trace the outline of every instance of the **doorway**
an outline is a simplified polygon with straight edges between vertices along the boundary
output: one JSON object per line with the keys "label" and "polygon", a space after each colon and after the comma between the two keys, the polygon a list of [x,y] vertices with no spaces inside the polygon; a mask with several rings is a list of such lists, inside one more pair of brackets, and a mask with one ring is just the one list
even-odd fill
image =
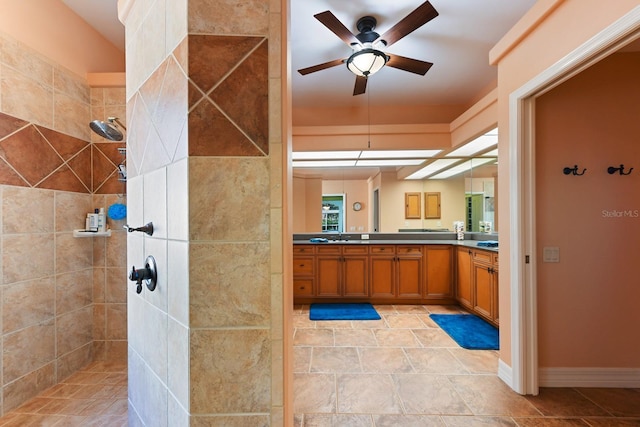
{"label": "doorway", "polygon": [[640,7],[637,7],[586,42],[580,47],[512,93],[509,99],[509,152],[512,160],[509,165],[509,178],[512,187],[509,204],[511,222],[510,229],[519,231],[510,234],[511,337],[511,368],[502,364],[498,375],[516,391],[523,394],[538,394],[539,384],[538,351],[537,280],[536,213],[535,138],[535,99],[556,87],[633,41],[640,37]]}
{"label": "doorway", "polygon": [[373,230],[374,232],[378,232],[380,228],[379,207],[379,189],[375,189],[373,192],[372,204],[373,222]]}

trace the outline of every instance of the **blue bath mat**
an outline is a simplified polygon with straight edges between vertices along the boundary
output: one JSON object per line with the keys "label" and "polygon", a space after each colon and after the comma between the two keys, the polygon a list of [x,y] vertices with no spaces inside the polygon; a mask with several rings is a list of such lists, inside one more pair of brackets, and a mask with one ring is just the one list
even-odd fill
{"label": "blue bath mat", "polygon": [[380,316],[372,305],[368,303],[343,303],[331,304],[317,303],[310,306],[310,320],[378,320],[382,318]]}
{"label": "blue bath mat", "polygon": [[431,314],[430,317],[455,341],[462,347],[466,349],[481,350],[499,350],[499,336],[498,329],[475,315],[455,314]]}

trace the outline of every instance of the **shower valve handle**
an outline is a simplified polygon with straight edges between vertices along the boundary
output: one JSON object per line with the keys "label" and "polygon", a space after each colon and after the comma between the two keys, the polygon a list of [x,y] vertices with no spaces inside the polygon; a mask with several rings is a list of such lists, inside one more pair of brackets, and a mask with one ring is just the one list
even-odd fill
{"label": "shower valve handle", "polygon": [[129,275],[129,280],[136,282],[136,291],[139,295],[142,290],[142,285],[143,281],[145,282],[147,287],[150,291],[154,291],[156,287],[157,279],[157,267],[153,256],[148,256],[145,263],[145,268],[137,269],[133,265]]}
{"label": "shower valve handle", "polygon": [[150,222],[145,225],[137,228],[131,227],[127,224],[126,224],[122,227],[125,228],[128,232],[132,232],[136,231],[143,232],[151,236],[153,235],[154,228],[152,222]]}

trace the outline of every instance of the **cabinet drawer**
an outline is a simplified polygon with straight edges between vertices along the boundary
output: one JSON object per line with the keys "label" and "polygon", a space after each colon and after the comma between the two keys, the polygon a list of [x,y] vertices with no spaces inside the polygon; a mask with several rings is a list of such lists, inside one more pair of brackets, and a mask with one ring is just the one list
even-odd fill
{"label": "cabinet drawer", "polygon": [[369,249],[368,246],[364,245],[346,245],[344,246],[343,247],[343,254],[365,254],[365,255],[369,253]]}
{"label": "cabinet drawer", "polygon": [[294,287],[293,290],[294,295],[299,296],[309,296],[313,295],[313,279],[294,279],[293,284]]}
{"label": "cabinet drawer", "polygon": [[293,248],[293,253],[296,254],[314,254],[315,252],[315,246],[311,245],[294,245]]}
{"label": "cabinet drawer", "polygon": [[490,252],[483,251],[479,250],[474,250],[472,255],[473,257],[474,262],[483,262],[489,264],[491,264],[492,260],[492,255],[494,255]]}
{"label": "cabinet drawer", "polygon": [[397,246],[396,250],[398,255],[404,254],[405,255],[409,255],[413,254],[418,255],[422,255],[423,247],[418,245],[412,245],[408,246]]}
{"label": "cabinet drawer", "polygon": [[318,246],[316,249],[318,254],[340,254],[341,252],[341,247],[340,245],[332,244],[325,244],[327,245]]}
{"label": "cabinet drawer", "polygon": [[311,257],[306,258],[298,257],[293,258],[293,276],[312,276],[314,273],[314,259]]}
{"label": "cabinet drawer", "polygon": [[395,254],[395,246],[391,245],[374,245],[370,247],[370,253],[373,254]]}

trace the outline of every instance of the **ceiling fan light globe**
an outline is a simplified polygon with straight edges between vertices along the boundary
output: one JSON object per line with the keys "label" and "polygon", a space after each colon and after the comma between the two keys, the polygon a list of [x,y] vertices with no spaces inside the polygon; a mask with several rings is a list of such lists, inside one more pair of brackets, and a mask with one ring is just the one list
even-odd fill
{"label": "ceiling fan light globe", "polygon": [[356,75],[359,76],[367,77],[374,74],[384,67],[388,59],[388,57],[381,51],[374,49],[364,49],[352,54],[347,61],[347,66],[350,71]]}

